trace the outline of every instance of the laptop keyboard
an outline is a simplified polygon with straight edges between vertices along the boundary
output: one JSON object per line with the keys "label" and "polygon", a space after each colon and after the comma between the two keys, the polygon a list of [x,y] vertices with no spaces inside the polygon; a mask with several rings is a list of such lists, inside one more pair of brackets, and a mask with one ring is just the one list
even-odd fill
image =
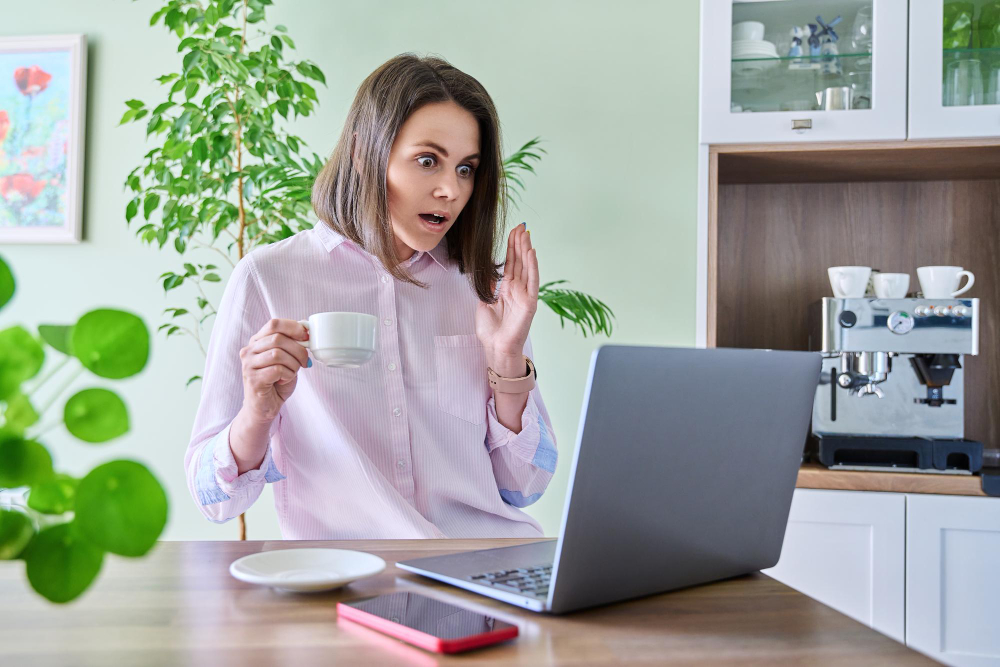
{"label": "laptop keyboard", "polygon": [[552,564],[544,564],[533,567],[519,568],[485,573],[469,576],[470,580],[476,583],[492,586],[497,589],[533,597],[547,598],[548,594],[552,568]]}

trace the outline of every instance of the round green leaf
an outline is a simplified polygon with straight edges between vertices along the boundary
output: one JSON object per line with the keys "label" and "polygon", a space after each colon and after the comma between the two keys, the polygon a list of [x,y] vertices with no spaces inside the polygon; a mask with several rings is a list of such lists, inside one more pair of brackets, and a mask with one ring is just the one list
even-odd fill
{"label": "round green leaf", "polygon": [[30,541],[23,554],[28,579],[34,590],[52,602],[63,603],[75,599],[89,587],[100,571],[104,555],[103,551],[84,539],[75,528],[74,521],[44,528]]}
{"label": "round green leaf", "polygon": [[67,355],[71,355],[70,346],[70,338],[72,330],[72,326],[62,325],[39,325],[38,330],[41,337],[48,345],[60,352]]}
{"label": "round green leaf", "polygon": [[0,560],[9,560],[17,558],[33,536],[34,530],[30,520],[23,512],[0,510]]}
{"label": "round green leaf", "polygon": [[64,409],[64,422],[69,432],[80,440],[92,443],[102,443],[124,434],[129,430],[128,412],[124,402],[115,392],[100,388],[92,388],[80,391],[71,397],[67,402]]}
{"label": "round green leaf", "polygon": [[38,373],[44,362],[44,349],[30,333],[20,326],[15,326],[0,331],[0,400],[5,400],[19,390],[20,384]]}
{"label": "round green leaf", "polygon": [[99,309],[84,314],[72,329],[70,348],[84,366],[100,377],[118,379],[134,375],[142,370],[147,362],[149,354],[149,332],[145,324],[138,316],[124,311],[108,309]]}
{"label": "round green leaf", "polygon": [[62,514],[73,509],[75,490],[80,481],[65,474],[57,474],[52,478],[32,486],[27,499],[27,506],[32,509],[45,514]]}
{"label": "round green leaf", "polygon": [[23,434],[25,429],[38,421],[39,417],[27,396],[21,393],[18,393],[8,399],[6,408],[4,412],[4,417],[6,421],[6,426],[12,431]]}
{"label": "round green leaf", "polygon": [[165,526],[167,517],[167,497],[161,485],[146,467],[136,462],[125,460],[116,460],[97,467],[84,477],[77,488],[75,516],[82,534],[90,541],[105,550],[119,555],[135,557],[145,554],[155,543]]}
{"label": "round green leaf", "polygon": [[0,441],[0,487],[12,488],[22,486],[31,486],[53,476],[52,458],[46,448],[37,442],[14,437]]}
{"label": "round green leaf", "polygon": [[0,308],[10,301],[14,294],[15,290],[15,281],[12,273],[9,267],[0,256]]}

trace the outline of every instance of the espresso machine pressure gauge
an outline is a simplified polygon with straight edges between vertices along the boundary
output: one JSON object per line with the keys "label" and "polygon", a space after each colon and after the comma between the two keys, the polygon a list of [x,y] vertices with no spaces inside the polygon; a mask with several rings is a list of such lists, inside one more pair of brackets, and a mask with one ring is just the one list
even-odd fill
{"label": "espresso machine pressure gauge", "polygon": [[887,320],[887,326],[893,333],[901,335],[909,333],[914,327],[914,319],[908,312],[897,310],[890,314]]}

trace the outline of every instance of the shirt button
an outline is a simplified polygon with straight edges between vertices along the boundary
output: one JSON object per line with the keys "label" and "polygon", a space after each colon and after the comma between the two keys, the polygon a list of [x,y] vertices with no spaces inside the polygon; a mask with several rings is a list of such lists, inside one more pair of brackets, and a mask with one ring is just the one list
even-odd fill
{"label": "shirt button", "polygon": [[397,417],[401,415],[401,409],[397,407],[393,409],[392,414]]}
{"label": "shirt button", "polygon": [[388,281],[388,276],[384,275],[382,275],[381,278],[381,282],[383,283],[387,283]]}
{"label": "shirt button", "polygon": [[396,369],[396,365],[393,363],[389,363],[388,366],[387,365],[389,371],[395,371]]}
{"label": "shirt button", "polygon": [[403,458],[397,461],[397,463],[398,467],[402,469],[406,467],[406,462]]}
{"label": "shirt button", "polygon": [[391,326],[392,322],[392,319],[390,318],[385,318],[383,321],[384,325],[387,326]]}

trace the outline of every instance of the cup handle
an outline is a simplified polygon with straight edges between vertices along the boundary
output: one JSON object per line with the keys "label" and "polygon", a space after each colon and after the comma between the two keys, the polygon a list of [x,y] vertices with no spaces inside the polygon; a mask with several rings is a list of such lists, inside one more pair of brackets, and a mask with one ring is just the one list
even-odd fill
{"label": "cup handle", "polygon": [[952,297],[955,297],[964,293],[968,291],[974,284],[975,279],[973,273],[967,270],[963,270],[958,273],[959,279],[964,275],[969,279],[965,286],[956,291],[952,293]]}
{"label": "cup handle", "polygon": [[837,274],[837,284],[839,288],[842,295],[846,295],[849,291],[845,285],[845,281],[847,280],[847,276],[843,274]]}
{"label": "cup handle", "polygon": [[[310,350],[310,344],[311,338],[306,341],[295,340],[295,342],[302,346],[308,350]],[[309,331],[309,325],[308,320],[301,320],[297,322],[302,325]]]}

